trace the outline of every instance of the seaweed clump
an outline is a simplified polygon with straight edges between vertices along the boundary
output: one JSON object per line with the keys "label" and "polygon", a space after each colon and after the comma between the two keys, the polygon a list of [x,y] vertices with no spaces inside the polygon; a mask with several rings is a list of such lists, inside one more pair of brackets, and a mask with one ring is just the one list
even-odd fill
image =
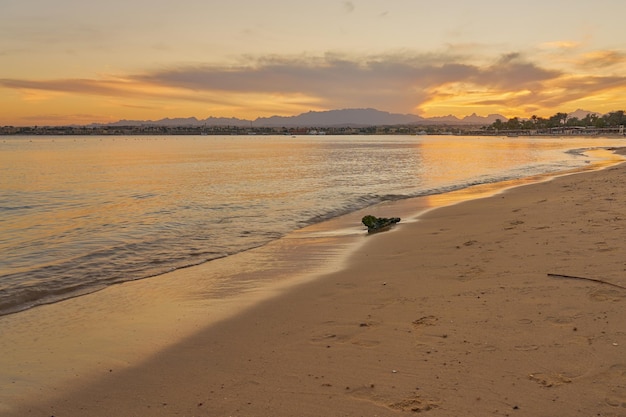
{"label": "seaweed clump", "polygon": [[362,222],[368,229],[368,233],[373,233],[388,230],[395,224],[401,221],[401,219],[397,217],[389,218],[376,217],[372,215],[367,215],[362,218]]}

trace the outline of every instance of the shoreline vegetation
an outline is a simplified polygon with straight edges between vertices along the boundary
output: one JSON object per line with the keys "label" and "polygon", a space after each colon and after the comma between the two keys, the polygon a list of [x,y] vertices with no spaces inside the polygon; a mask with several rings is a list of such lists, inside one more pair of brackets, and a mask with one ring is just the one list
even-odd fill
{"label": "shoreline vegetation", "polygon": [[620,110],[600,116],[596,113],[589,113],[583,119],[560,112],[546,119],[535,115],[528,119],[512,118],[505,121],[497,118],[492,124],[450,123],[420,123],[377,125],[360,125],[356,124],[308,126],[256,126],[226,125],[196,125],[190,124],[166,125],[155,122],[149,122],[124,126],[118,123],[109,125],[61,126],[0,126],[0,136],[19,135],[157,135],[372,135],[455,135],[482,136],[621,136],[625,135],[626,116],[624,111]]}
{"label": "shoreline vegetation", "polygon": [[566,113],[558,113],[547,119],[533,115],[530,119],[522,120],[517,117],[509,119],[505,122],[499,119],[490,125],[483,128],[486,132],[505,132],[529,135],[562,133],[573,134],[598,134],[612,132],[613,134],[624,135],[624,126],[626,122],[625,112],[621,110],[619,111],[611,112],[601,116],[594,113],[589,113],[583,119],[572,116],[571,117]]}
{"label": "shoreline vegetation", "polygon": [[601,137],[614,136],[626,136],[624,126],[610,127],[574,127],[566,126],[532,129],[493,129],[482,126],[449,126],[445,125],[429,126],[407,126],[395,125],[393,126],[344,127],[321,127],[301,128],[271,127],[255,128],[231,126],[198,127],[194,126],[132,126],[70,127],[66,126],[58,127],[0,127],[0,137],[19,136],[180,136],[185,135],[194,136],[230,136],[249,135],[322,136],[326,135],[333,136],[392,135],[447,135],[470,136],[538,136],[597,136]]}

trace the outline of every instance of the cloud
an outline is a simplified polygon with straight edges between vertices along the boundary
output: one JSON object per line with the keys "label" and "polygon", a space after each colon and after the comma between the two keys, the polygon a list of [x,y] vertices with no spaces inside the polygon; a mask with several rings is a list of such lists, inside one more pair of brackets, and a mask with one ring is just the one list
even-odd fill
{"label": "cloud", "polygon": [[603,50],[599,51],[594,51],[586,54],[577,62],[581,67],[590,68],[606,68],[621,64],[626,64],[626,53],[621,51],[609,50]]}
{"label": "cloud", "polygon": [[343,5],[344,9],[347,13],[351,13],[355,10],[355,6],[353,2],[351,1],[343,1]]}
{"label": "cloud", "polygon": [[328,54],[323,57],[310,58],[273,56],[260,58],[247,65],[227,67],[201,65],[182,67],[136,75],[131,77],[137,83],[159,86],[165,86],[200,92],[271,94],[297,94],[317,98],[321,106],[335,107],[340,106],[366,106],[379,107],[383,104],[396,111],[412,109],[425,95],[424,88],[434,83],[443,83],[478,75],[480,71],[474,67],[462,64],[448,63],[436,56],[420,56],[410,57],[397,55],[373,56],[358,60],[335,54]]}
{"label": "cloud", "polygon": [[152,84],[173,86],[195,90],[247,91],[256,92],[306,92],[320,94],[334,94],[332,89],[348,90],[367,89],[375,89],[383,87],[405,86],[421,79],[430,80],[445,78],[449,76],[451,66],[444,65],[435,67],[429,63],[421,63],[414,60],[392,56],[369,57],[362,60],[354,60],[338,55],[329,54],[319,58],[264,57],[248,65],[227,67],[213,66],[187,66],[133,76],[133,80]]}
{"label": "cloud", "polygon": [[321,104],[331,107],[342,106],[363,106],[380,107],[383,102],[388,110],[407,111],[421,105],[422,101],[427,101],[435,88],[453,83],[464,83],[499,92],[510,90],[516,91],[524,89],[537,90],[547,81],[561,77],[560,71],[545,69],[526,61],[518,54],[505,55],[491,65],[481,66],[459,62],[446,56],[396,54],[373,56],[356,59],[334,54],[328,54],[323,57],[314,58],[298,57],[264,57],[245,66],[231,67],[198,66],[176,68],[133,76],[136,81],[142,83],[174,87],[196,91],[251,92],[262,94],[284,93],[289,94],[298,93],[318,98]]}
{"label": "cloud", "polygon": [[20,119],[24,122],[29,122],[35,124],[41,124],[43,120],[43,123],[49,125],[78,124],[88,124],[98,120],[102,119],[102,115],[92,114],[86,114],[82,113],[69,115],[56,113],[52,113],[48,114],[42,114],[21,116]]}
{"label": "cloud", "polygon": [[622,89],[623,90],[626,83],[626,77],[613,77],[567,76],[563,76],[548,83],[535,90],[527,91],[527,94],[509,95],[505,98],[477,101],[473,104],[478,105],[501,106],[508,106],[513,108],[526,106],[531,107],[557,109],[568,103],[576,102],[590,97],[597,96],[605,92]]}
{"label": "cloud", "polygon": [[104,95],[125,95],[126,90],[122,86],[123,83],[104,80],[82,79],[35,80],[5,79],[0,79],[0,86],[11,89],[22,90],[36,90],[57,92],[76,93]]}
{"label": "cloud", "polygon": [[542,68],[534,64],[523,59],[522,55],[518,53],[511,53],[503,56],[494,64],[482,69],[475,82],[480,85],[491,86],[501,89],[514,90],[538,88],[546,81],[556,79],[562,75],[561,71]]}
{"label": "cloud", "polygon": [[[504,108],[556,107],[604,91],[621,88],[626,82],[626,77],[574,74],[541,66],[519,53],[506,54],[487,64],[472,63],[465,57],[449,54],[421,54],[399,53],[356,57],[337,53],[328,53],[322,56],[287,56],[273,55],[256,57],[244,56],[239,64],[225,65],[186,65],[103,79],[68,79],[46,80],[0,79],[0,87],[9,89],[47,91],[68,94],[80,94],[129,99],[129,105],[149,105],[140,100],[175,100],[204,104],[207,108],[218,106],[241,109],[254,103],[265,103],[262,111],[257,108],[257,114],[279,110],[285,113],[291,104],[293,111],[336,108],[369,107],[404,113],[426,108],[434,103],[455,103],[466,106],[492,106],[494,111]],[[605,62],[620,62],[625,58],[619,54],[605,54],[600,57]]]}
{"label": "cloud", "polygon": [[[38,80],[0,79],[0,88],[11,89],[23,92],[25,99],[30,100],[36,99],[43,100],[62,95],[69,96],[73,95],[100,96],[116,99],[133,100],[139,101],[144,100],[177,100],[209,104],[222,104],[235,105],[235,99],[227,97],[208,96],[183,90],[170,88],[166,86],[146,85],[132,80],[119,78],[111,78],[107,79],[72,79]],[[137,107],[147,106],[143,104],[132,104],[127,101],[122,105]],[[55,93],[50,95],[45,93]]]}
{"label": "cloud", "polygon": [[540,48],[545,49],[551,49],[568,50],[580,48],[583,45],[579,42],[575,41],[554,41],[552,42],[545,42],[540,44]]}

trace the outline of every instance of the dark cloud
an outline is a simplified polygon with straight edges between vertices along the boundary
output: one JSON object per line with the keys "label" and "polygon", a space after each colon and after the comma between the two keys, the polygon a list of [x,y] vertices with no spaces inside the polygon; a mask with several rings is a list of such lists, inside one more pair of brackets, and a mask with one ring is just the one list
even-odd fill
{"label": "dark cloud", "polygon": [[266,57],[255,61],[246,66],[232,67],[199,66],[178,68],[138,75],[133,78],[142,83],[171,86],[198,91],[250,92],[261,93],[301,93],[319,98],[329,105],[379,106],[381,102],[397,103],[391,108],[399,111],[402,106],[406,111],[418,105],[427,97],[426,91],[439,85],[457,82],[470,83],[497,90],[539,89],[544,81],[559,78],[560,72],[541,68],[531,63],[524,62],[518,54],[504,56],[492,65],[484,67],[456,62],[448,57],[430,55],[418,56],[399,55],[373,56],[359,61],[344,56],[330,54],[320,58],[310,58]]}
{"label": "dark cloud", "polygon": [[512,53],[503,56],[494,64],[481,70],[477,77],[473,81],[479,85],[488,86],[499,89],[513,90],[532,89],[540,88],[543,82],[556,79],[562,75],[562,71],[551,70],[542,68],[532,63],[523,60],[521,55],[516,53]]}
{"label": "dark cloud", "polygon": [[248,65],[235,67],[193,66],[176,68],[133,76],[135,81],[185,88],[193,90],[215,90],[264,93],[273,92],[303,92],[316,95],[332,94],[338,90],[414,88],[428,88],[435,84],[454,82],[472,82],[480,85],[501,88],[518,88],[557,78],[561,75],[558,71],[549,70],[512,58],[499,60],[496,64],[484,68],[470,64],[443,61],[436,57],[415,57],[383,56],[371,57],[364,60],[353,60],[337,55],[329,55],[322,58],[310,59],[296,58],[266,57]]}
{"label": "dark cloud", "polygon": [[248,66],[230,67],[199,66],[178,68],[139,75],[132,78],[138,81],[174,86],[198,90],[217,90],[266,93],[280,91],[285,92],[332,93],[329,88],[354,89],[365,87],[374,88],[378,85],[403,84],[423,72],[424,68],[415,67],[403,62],[392,62],[376,60],[365,62],[352,61],[338,57],[330,56],[323,59],[304,60],[294,59],[266,58]]}

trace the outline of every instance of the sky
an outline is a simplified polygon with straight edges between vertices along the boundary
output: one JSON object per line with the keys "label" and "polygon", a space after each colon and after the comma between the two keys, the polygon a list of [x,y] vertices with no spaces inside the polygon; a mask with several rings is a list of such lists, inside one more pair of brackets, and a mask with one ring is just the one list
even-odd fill
{"label": "sky", "polygon": [[506,117],[546,116],[583,109],[601,113],[626,109],[626,1],[622,0],[379,0],[48,0],[0,0],[0,126],[58,125],[184,117],[232,117],[253,120],[259,117],[299,115],[304,112],[351,108],[373,108],[384,111],[428,117],[501,114]]}

